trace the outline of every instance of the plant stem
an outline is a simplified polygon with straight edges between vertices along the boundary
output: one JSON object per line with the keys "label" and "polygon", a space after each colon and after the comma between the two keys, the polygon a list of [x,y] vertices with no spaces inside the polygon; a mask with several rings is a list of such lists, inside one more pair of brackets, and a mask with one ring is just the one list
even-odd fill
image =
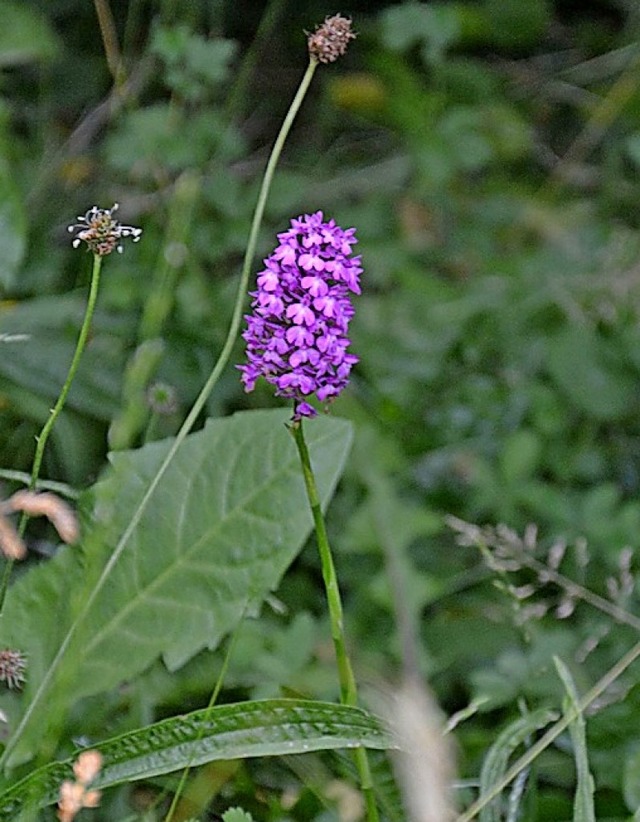
{"label": "plant stem", "polygon": [[107,64],[116,88],[120,88],[124,80],[124,74],[114,17],[110,6],[108,0],[94,0],[94,3],[104,47]]}
{"label": "plant stem", "polygon": [[[38,479],[46,443],[56,420],[63,408],[76,373],[86,344],[97,300],[102,262],[102,257],[94,254],[90,289],[84,318],[70,367],[64,384],[56,402],[38,438],[35,453],[29,490],[34,490]],[[21,536],[24,531],[23,523],[21,521]],[[23,518],[25,525],[27,518]]]}
{"label": "plant stem", "polygon": [[0,768],[5,766],[36,709],[42,701],[61,662],[73,640],[123,552],[142,517],[144,511],[183,442],[194,426],[229,359],[240,327],[243,305],[248,288],[248,282],[257,244],[257,240],[272,179],[286,139],[311,82],[317,63],[311,59],[276,139],[263,178],[250,231],[233,312],[228,333],[218,359],[159,468],[148,487],[95,584],[88,594],[68,630],[13,735],[8,741],[0,758]]}
{"label": "plant stem", "polygon": [[[99,287],[102,256],[94,255],[89,295],[83,321],[67,376],[57,400],[36,441],[36,449],[28,489],[32,491],[36,488],[42,463],[46,443],[56,421],[63,408],[86,344],[96,304]],[[1,615],[7,590],[13,567],[14,561],[9,559],[5,565],[3,574],[0,584],[0,615]],[[18,532],[21,538],[24,534],[29,517],[23,512],[19,523]]]}
{"label": "plant stem", "polygon": [[[308,450],[304,436],[302,421],[292,423],[290,427],[300,458],[307,495],[313,518],[328,606],[332,635],[336,656],[342,705],[358,706],[357,687],[346,645],[342,604],[337,576],[318,492]],[[376,822],[379,818],[372,785],[371,774],[366,749],[360,747],[353,753],[359,774],[369,822]]]}

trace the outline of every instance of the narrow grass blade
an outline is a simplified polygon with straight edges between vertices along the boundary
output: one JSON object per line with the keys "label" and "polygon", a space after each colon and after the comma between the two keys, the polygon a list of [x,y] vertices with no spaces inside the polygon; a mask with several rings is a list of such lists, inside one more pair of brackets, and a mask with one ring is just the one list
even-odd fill
{"label": "narrow grass blade", "polygon": [[578,693],[570,671],[560,658],[554,656],[554,663],[565,688],[566,696],[564,703],[564,711],[575,714],[575,718],[569,726],[576,766],[577,778],[573,818],[574,822],[596,822],[594,803],[594,781],[589,768],[586,734],[586,725],[583,714],[580,710],[580,702]]}
{"label": "narrow grass blade", "polygon": [[[506,772],[509,763],[509,759],[518,747],[526,743],[531,735],[545,726],[554,719],[556,715],[547,709],[540,709],[520,718],[513,722],[502,731],[486,756],[481,770],[480,783],[480,789],[481,797],[491,794],[495,784],[499,782]],[[502,806],[500,794],[485,805],[479,815],[480,822],[500,822],[502,815]]]}

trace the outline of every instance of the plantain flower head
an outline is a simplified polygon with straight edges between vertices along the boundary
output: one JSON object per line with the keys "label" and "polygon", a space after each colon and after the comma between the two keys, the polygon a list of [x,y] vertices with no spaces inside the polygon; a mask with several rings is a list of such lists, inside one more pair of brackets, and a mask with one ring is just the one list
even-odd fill
{"label": "plantain flower head", "polygon": [[140,240],[142,229],[121,224],[113,216],[119,206],[116,202],[111,209],[100,209],[94,206],[83,215],[77,217],[77,222],[68,227],[68,231],[75,234],[72,244],[74,248],[78,248],[82,242],[86,243],[90,251],[98,256],[105,256],[116,250],[121,254],[123,250],[122,238],[131,237],[134,243]]}

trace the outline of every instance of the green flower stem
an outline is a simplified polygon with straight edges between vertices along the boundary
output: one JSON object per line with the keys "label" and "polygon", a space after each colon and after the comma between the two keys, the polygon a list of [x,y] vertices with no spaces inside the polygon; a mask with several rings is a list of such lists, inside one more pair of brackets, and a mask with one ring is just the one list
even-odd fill
{"label": "green flower stem", "polygon": [[143,444],[146,444],[152,441],[157,437],[159,425],[160,415],[157,411],[152,411],[149,417],[143,438]]}
{"label": "green flower stem", "polygon": [[148,487],[94,586],[87,596],[68,630],[14,733],[8,741],[0,758],[0,768],[6,765],[22,734],[34,713],[44,698],[59,667],[79,628],[82,624],[136,529],[149,502],[181,445],[194,426],[229,359],[239,331],[245,297],[263,215],[273,176],[285,142],[318,65],[316,61],[311,60],[283,123],[269,158],[259,193],[241,273],[236,300],[227,337],[217,361],[182,425],[166,456]]}
{"label": "green flower stem", "polygon": [[[42,463],[46,443],[56,421],[63,408],[76,373],[86,344],[96,304],[99,287],[102,257],[94,254],[89,296],[83,322],[69,370],[64,384],[56,402],[50,413],[36,442],[36,449],[28,488],[32,491],[36,488]],[[5,563],[4,571],[0,585],[0,615],[3,608],[7,589],[14,564],[11,559]],[[21,538],[24,534],[29,517],[23,512],[19,523],[18,532]]]}
{"label": "green flower stem", "polygon": [[302,422],[291,424],[290,430],[293,436],[300,456],[306,491],[312,514],[320,558],[330,617],[332,637],[336,653],[342,703],[351,706],[357,706],[357,688],[345,642],[343,612],[338,582],[329,541],[308,450],[304,436]]}
{"label": "green flower stem", "polygon": [[[90,289],[84,318],[68,374],[59,396],[38,438],[35,453],[29,490],[34,490],[38,480],[44,452],[47,441],[56,420],[63,408],[76,373],[86,344],[97,300],[102,262],[102,257],[94,253]],[[20,533],[23,533],[27,518],[23,517]]]}
{"label": "green flower stem", "polygon": [[[346,705],[357,706],[358,699],[356,683],[346,645],[342,604],[338,581],[318,492],[308,450],[304,436],[302,421],[292,423],[290,429],[299,453],[307,495],[313,518],[329,612],[332,635],[336,656],[340,686],[341,702]],[[368,822],[377,822],[378,816],[367,753],[364,748],[358,748],[354,754],[367,809]]]}

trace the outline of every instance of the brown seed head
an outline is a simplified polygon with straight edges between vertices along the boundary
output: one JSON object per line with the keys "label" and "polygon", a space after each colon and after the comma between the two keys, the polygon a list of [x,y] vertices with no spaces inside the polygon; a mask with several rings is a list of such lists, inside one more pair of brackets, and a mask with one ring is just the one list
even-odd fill
{"label": "brown seed head", "polygon": [[346,52],[349,42],[357,36],[351,27],[352,23],[350,19],[337,14],[325,19],[324,23],[317,27],[315,32],[308,36],[308,48],[311,59],[324,63],[330,63],[335,61]]}
{"label": "brown seed head", "polygon": [[27,664],[26,656],[20,651],[7,648],[0,650],[0,682],[2,682],[10,689],[20,689],[25,681],[25,675]]}

